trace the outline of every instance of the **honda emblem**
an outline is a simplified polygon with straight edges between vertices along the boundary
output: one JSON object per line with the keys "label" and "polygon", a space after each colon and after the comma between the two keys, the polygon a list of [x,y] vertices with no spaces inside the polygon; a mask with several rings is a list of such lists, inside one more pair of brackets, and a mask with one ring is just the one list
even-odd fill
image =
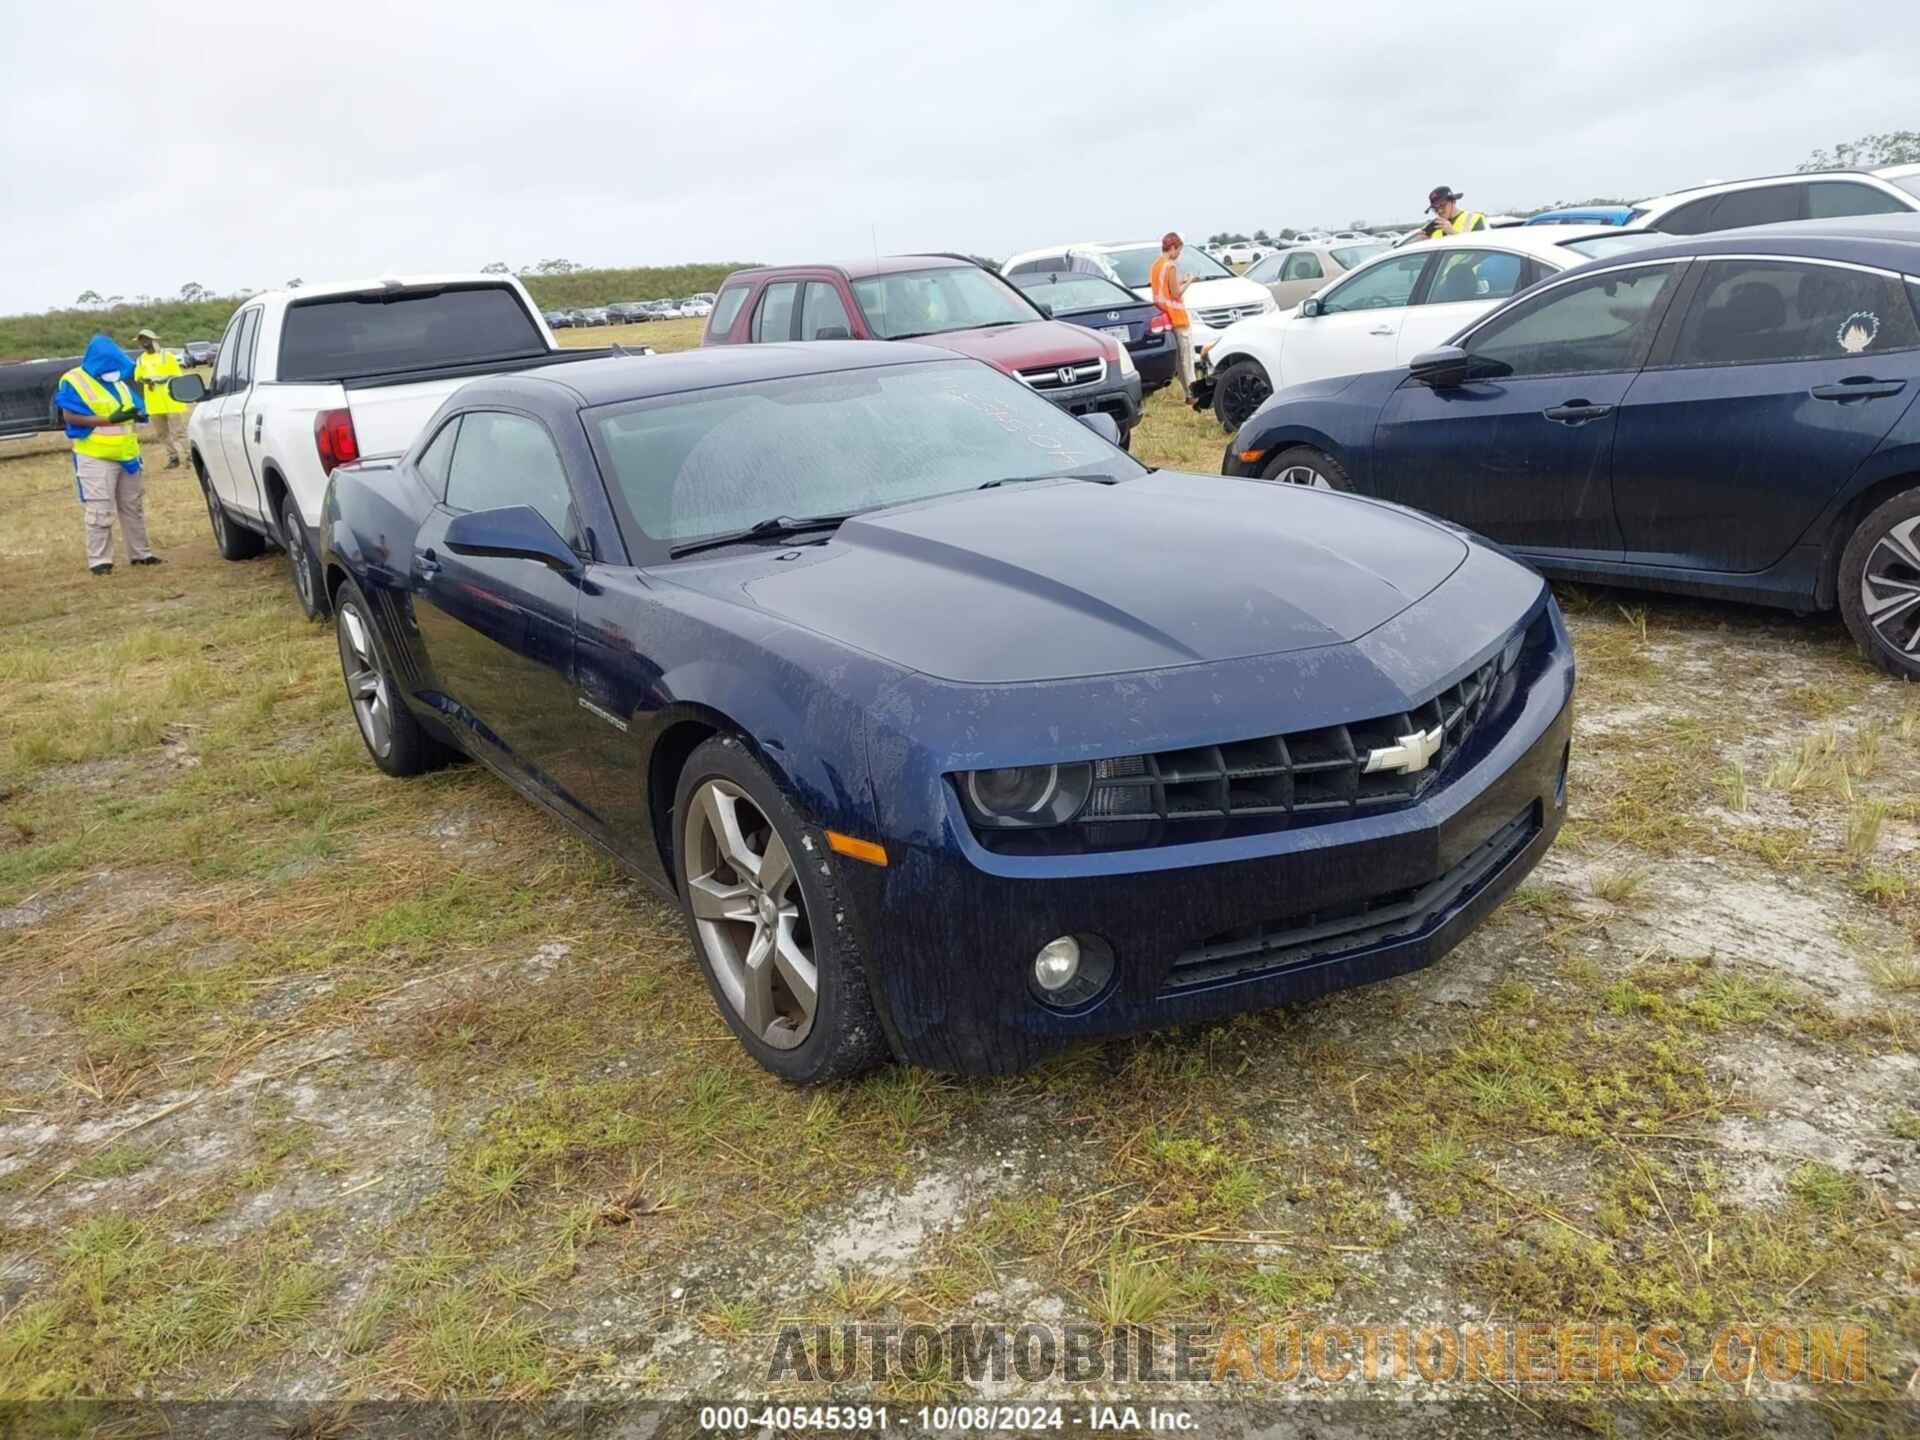
{"label": "honda emblem", "polygon": [[1069,365],[1060,367],[1057,373],[1058,382],[1063,386],[1068,386],[1074,384],[1076,375],[1075,368]]}

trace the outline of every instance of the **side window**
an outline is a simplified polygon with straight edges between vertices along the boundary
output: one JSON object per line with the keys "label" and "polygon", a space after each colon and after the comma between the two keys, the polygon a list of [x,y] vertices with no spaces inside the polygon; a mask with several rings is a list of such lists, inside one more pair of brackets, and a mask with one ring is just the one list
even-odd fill
{"label": "side window", "polygon": [[1311,280],[1324,278],[1324,271],[1319,257],[1311,252],[1299,251],[1288,256],[1280,278],[1285,281]]}
{"label": "side window", "polygon": [[1526,263],[1522,258],[1504,252],[1476,250],[1455,250],[1441,254],[1423,304],[1442,304],[1505,298],[1523,289]]}
{"label": "side window", "polygon": [[1257,262],[1245,272],[1244,278],[1261,283],[1271,283],[1280,278],[1281,267],[1293,257],[1283,253],[1278,253],[1268,256]]}
{"label": "side window", "polygon": [[1715,228],[1712,222],[1713,213],[1719,202],[1719,197],[1712,197],[1680,206],[1650,227],[1662,233],[1679,236],[1707,233]]}
{"label": "side window", "polygon": [[233,380],[238,348],[238,339],[247,311],[233,316],[222,339],[215,363],[212,388],[215,394],[225,394],[233,388]]}
{"label": "side window", "polygon": [[797,282],[780,282],[769,285],[764,292],[757,308],[753,322],[752,339],[756,342],[791,340],[796,296],[799,287]]}
{"label": "side window", "polygon": [[1881,274],[1818,264],[1771,261],[1728,260],[1711,262],[1683,320],[1672,363],[1678,366],[1707,366],[1832,359],[1912,349],[1920,345],[1913,314],[1898,280]]}
{"label": "side window", "polygon": [[522,416],[492,411],[471,411],[462,416],[448,477],[446,504],[455,510],[476,511],[526,504],[540,512],[561,536],[578,544],[578,527],[572,514],[571,496],[559,456],[543,425]]}
{"label": "side window", "polygon": [[1468,338],[1465,347],[1472,358],[1472,374],[1479,378],[1590,374],[1636,369],[1644,361],[1680,268],[1673,264],[1612,271],[1569,283],[1503,310]]}
{"label": "side window", "polygon": [[261,311],[257,306],[245,312],[241,331],[236,346],[236,363],[234,373],[235,388],[245,390],[252,382]]}
{"label": "side window", "polygon": [[1722,196],[1712,213],[1712,228],[1723,230],[1796,220],[1804,217],[1805,186],[1797,182],[1735,191]]}
{"label": "side window", "polygon": [[1892,213],[1907,213],[1913,208],[1884,191],[1862,183],[1847,181],[1817,181],[1808,183],[1808,218],[1825,218]]}
{"label": "side window", "polygon": [[444,500],[447,494],[448,475],[456,437],[460,427],[460,417],[456,416],[443,426],[422,454],[416,465],[416,470],[437,498]]}
{"label": "side window", "polygon": [[1009,275],[1060,271],[1067,270],[1067,258],[1065,253],[1036,257],[1022,262],[1002,273]]}
{"label": "side window", "polygon": [[717,298],[709,324],[709,333],[716,336],[722,336],[730,333],[750,290],[747,284],[737,284],[724,287]]}
{"label": "side window", "polygon": [[831,283],[816,281],[806,284],[801,317],[800,340],[849,339],[854,335],[849,317],[836,288]]}
{"label": "side window", "polygon": [[1382,261],[1364,269],[1338,285],[1320,300],[1323,313],[1331,313],[1406,306],[1428,261],[1428,255],[1417,253]]}

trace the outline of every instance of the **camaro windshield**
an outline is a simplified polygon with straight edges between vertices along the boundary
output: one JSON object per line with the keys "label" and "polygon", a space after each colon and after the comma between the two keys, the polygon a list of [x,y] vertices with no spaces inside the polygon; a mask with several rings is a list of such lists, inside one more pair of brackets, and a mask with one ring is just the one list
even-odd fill
{"label": "camaro windshield", "polygon": [[[1132,289],[1143,289],[1149,286],[1152,266],[1161,253],[1158,246],[1144,245],[1126,249],[1107,252],[1105,258],[1113,268],[1121,283]],[[1196,247],[1188,246],[1183,249],[1179,267],[1183,275],[1196,279],[1232,278],[1234,272]]]}
{"label": "camaro windshield", "polygon": [[851,514],[1006,481],[1067,474],[1122,480],[1146,473],[1142,466],[1018,383],[977,362],[957,360],[844,371],[723,387],[588,411],[624,526],[655,542],[679,543],[738,532],[769,518]]}
{"label": "camaro windshield", "polygon": [[886,340],[992,325],[1027,322],[1040,318],[1007,283],[974,266],[954,266],[936,269],[893,273],[853,281],[853,290],[873,335]]}

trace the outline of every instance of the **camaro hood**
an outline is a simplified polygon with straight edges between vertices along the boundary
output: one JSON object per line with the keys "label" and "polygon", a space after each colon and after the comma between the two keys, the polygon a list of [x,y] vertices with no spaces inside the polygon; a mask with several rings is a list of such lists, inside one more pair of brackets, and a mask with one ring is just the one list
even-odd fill
{"label": "camaro hood", "polygon": [[1333,494],[1226,478],[1160,472],[1115,486],[1083,481],[1037,482],[925,501],[849,521],[826,544],[775,551],[732,552],[658,573],[663,578],[794,623],[922,674],[969,683],[1012,683],[1132,672],[1339,645],[1367,634],[1431,592],[1467,558],[1460,537],[1404,512]]}

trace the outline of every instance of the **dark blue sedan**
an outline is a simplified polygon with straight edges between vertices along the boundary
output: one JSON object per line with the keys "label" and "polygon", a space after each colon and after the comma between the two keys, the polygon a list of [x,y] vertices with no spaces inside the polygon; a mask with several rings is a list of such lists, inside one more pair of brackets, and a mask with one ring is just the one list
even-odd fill
{"label": "dark blue sedan", "polygon": [[1770,603],[1802,611],[1838,608],[1866,658],[1892,674],[1920,679],[1920,219],[1892,217],[1797,224],[1660,242],[1581,267],[1525,292],[1408,368],[1303,385],[1279,393],[1245,423],[1226,451],[1225,472],[1344,489],[1406,503],[1469,526],[1555,576]]}
{"label": "dark blue sedan", "polygon": [[453,750],[471,754],[677,900],[720,1012],[758,1062],[796,1082],[843,1077],[889,1054],[960,1071],[1012,1071],[1069,1042],[1292,1001],[1427,965],[1456,943],[1534,866],[1562,823],[1574,669],[1559,614],[1539,577],[1451,528],[1372,501],[1147,470],[1085,424],[983,364],[909,342],[721,347],[671,356],[594,360],[471,383],[452,397],[405,456],[335,470],[322,528],[347,696],[372,759],[390,774],[417,772]]}

